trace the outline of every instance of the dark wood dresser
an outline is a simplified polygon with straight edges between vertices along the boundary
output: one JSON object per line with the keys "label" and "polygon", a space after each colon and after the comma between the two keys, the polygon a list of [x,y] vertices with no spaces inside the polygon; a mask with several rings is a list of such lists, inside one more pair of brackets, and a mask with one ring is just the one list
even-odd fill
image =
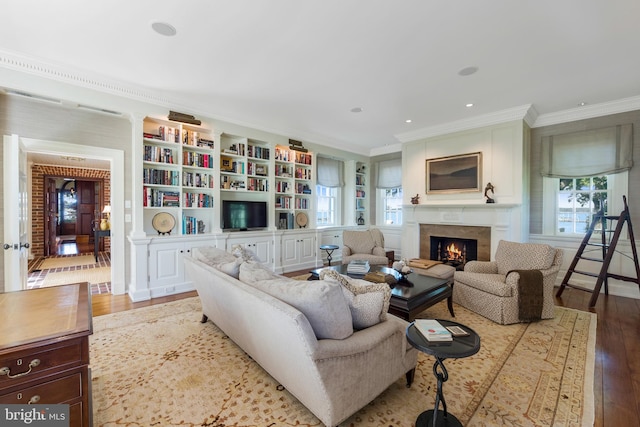
{"label": "dark wood dresser", "polygon": [[80,283],[0,294],[0,404],[70,404],[70,427],[90,427],[92,423],[89,360],[89,336],[92,332],[91,294],[88,283]]}

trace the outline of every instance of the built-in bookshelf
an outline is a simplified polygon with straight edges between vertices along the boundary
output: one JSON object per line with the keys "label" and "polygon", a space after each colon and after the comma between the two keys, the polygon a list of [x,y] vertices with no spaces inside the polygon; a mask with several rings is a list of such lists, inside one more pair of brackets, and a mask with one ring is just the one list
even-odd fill
{"label": "built-in bookshelf", "polygon": [[284,146],[276,146],[274,158],[274,204],[276,228],[283,229],[305,228],[309,226],[310,213],[313,208],[313,199],[314,183],[313,168],[314,164],[313,153],[297,151]]}
{"label": "built-in bookshelf", "polygon": [[222,134],[220,138],[221,151],[220,156],[220,190],[224,192],[233,191],[268,192],[270,185],[269,175],[270,169],[271,150],[269,143],[239,136],[227,134]]}
{"label": "built-in bookshelf", "polygon": [[367,225],[368,220],[367,209],[368,204],[367,199],[367,186],[366,188],[368,177],[367,173],[368,171],[368,164],[361,162],[356,162],[355,185],[355,221],[357,225]]}
{"label": "built-in bookshelf", "polygon": [[211,135],[211,131],[205,127],[146,117],[143,124],[143,184],[144,229],[147,234],[162,234],[181,235],[210,233],[214,228],[214,191],[217,179],[214,170],[214,153],[215,143]]}

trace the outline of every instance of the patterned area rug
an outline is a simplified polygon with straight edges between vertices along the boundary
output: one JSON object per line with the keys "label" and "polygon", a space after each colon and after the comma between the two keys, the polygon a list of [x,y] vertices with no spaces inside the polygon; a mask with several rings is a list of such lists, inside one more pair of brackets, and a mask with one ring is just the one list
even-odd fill
{"label": "patterned area rug", "polygon": [[37,267],[41,270],[76,266],[96,264],[94,255],[82,255],[80,256],[72,256],[47,258]]}
{"label": "patterned area rug", "polygon": [[[322,426],[316,418],[218,329],[212,322],[201,324],[200,299],[194,298],[94,318],[94,332],[90,344],[95,426],[285,426]],[[592,313],[556,307],[556,318],[530,324],[500,326],[456,305],[456,320],[473,328],[482,338],[480,353],[466,359],[448,359],[445,363],[450,377],[443,387],[449,410],[466,426],[593,426],[593,378],[596,316]],[[414,385],[408,390],[402,377],[367,406],[344,422],[340,426],[412,426],[422,410],[433,409],[436,383],[432,370],[434,359],[420,352]],[[451,319],[443,301],[422,313],[422,317]]]}
{"label": "patterned area rug", "polygon": [[111,281],[111,267],[99,267],[97,268],[87,268],[78,270],[47,273],[41,286],[43,287],[82,282],[87,282],[91,284],[103,283]]}

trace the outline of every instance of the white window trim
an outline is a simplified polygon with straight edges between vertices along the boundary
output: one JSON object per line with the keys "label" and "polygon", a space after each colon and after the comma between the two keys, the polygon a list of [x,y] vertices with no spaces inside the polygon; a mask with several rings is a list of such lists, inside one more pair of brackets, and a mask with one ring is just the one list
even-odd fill
{"label": "white window trim", "polygon": [[384,194],[386,189],[381,188],[376,189],[377,193],[376,202],[376,225],[380,226],[391,227],[397,227],[399,228],[403,226],[402,222],[404,222],[404,211],[402,217],[403,219],[401,223],[397,224],[388,224],[384,223],[385,219],[384,198]]}
{"label": "white window trim", "polygon": [[[317,227],[318,229],[324,228],[340,226],[342,225],[342,187],[326,187],[332,189],[336,191],[335,202],[335,210],[334,214],[335,220],[335,224],[326,224],[328,225],[322,224],[323,225],[318,224]],[[318,183],[316,185],[316,194],[320,195],[317,189]]]}
{"label": "white window trim", "polygon": [[[555,232],[555,215],[558,209],[557,204],[557,190],[559,186],[559,178],[543,177],[543,220],[542,227],[544,235],[550,235],[558,237],[574,238],[574,236],[564,236]],[[628,172],[624,171],[616,174],[607,175],[608,191],[608,215],[618,215],[624,208],[622,196],[628,194]]]}

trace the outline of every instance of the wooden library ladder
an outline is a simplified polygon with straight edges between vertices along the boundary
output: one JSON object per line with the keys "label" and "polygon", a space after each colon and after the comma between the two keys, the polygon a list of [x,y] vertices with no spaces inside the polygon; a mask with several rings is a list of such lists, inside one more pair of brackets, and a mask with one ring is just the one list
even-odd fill
{"label": "wooden library ladder", "polygon": [[[565,288],[569,287],[593,293],[588,307],[595,306],[603,283],[606,296],[608,293],[608,278],[637,283],[640,289],[640,270],[637,251],[635,244],[633,231],[626,196],[623,195],[624,209],[619,216],[607,216],[602,209],[595,214],[584,238],[555,296],[560,297]],[[636,274],[635,278],[607,272],[609,267],[617,244],[625,223],[627,224],[628,236],[632,251]],[[570,279],[573,273],[597,278],[594,290],[569,283]],[[598,274],[576,269],[581,260],[603,263]],[[589,242],[598,224],[601,224],[601,238],[599,242]],[[585,249],[588,255],[594,252],[600,253],[601,256],[585,256]]]}

